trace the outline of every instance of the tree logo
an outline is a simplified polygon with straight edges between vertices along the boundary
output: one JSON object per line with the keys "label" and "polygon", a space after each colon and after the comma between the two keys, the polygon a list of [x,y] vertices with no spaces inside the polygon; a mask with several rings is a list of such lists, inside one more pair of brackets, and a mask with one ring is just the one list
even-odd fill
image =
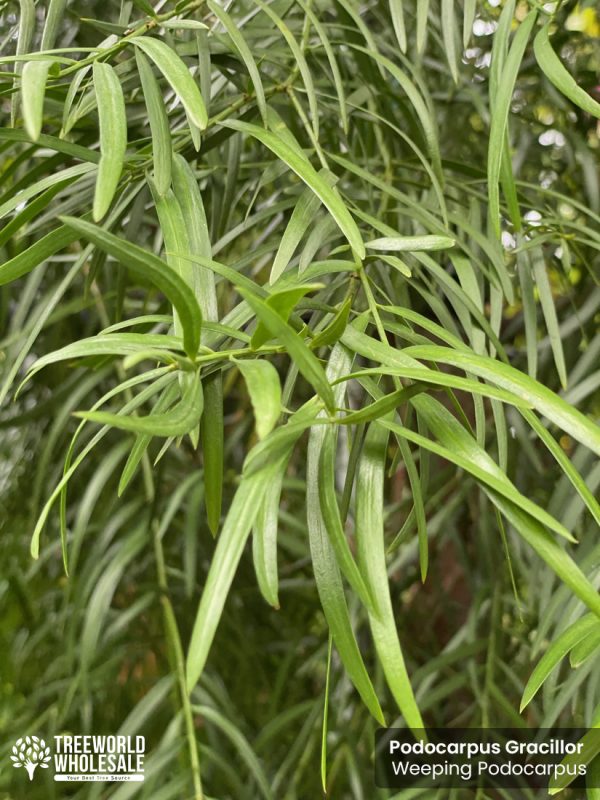
{"label": "tree logo", "polygon": [[12,749],[11,759],[15,768],[25,767],[31,781],[36,768],[39,766],[42,768],[48,768],[51,760],[50,749],[46,744],[44,740],[34,736],[27,736],[18,739]]}

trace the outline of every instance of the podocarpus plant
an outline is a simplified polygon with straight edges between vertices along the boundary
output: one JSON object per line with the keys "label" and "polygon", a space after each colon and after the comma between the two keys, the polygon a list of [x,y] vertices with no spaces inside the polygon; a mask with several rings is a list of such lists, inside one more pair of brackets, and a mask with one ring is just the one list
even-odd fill
{"label": "podocarpus plant", "polygon": [[[593,3],[371,2],[303,0],[222,4],[216,1],[3,3],[1,168],[2,402],[4,601],[3,721],[20,730],[144,733],[150,743],[143,797],[216,797],[316,797],[321,779],[334,797],[372,797],[371,734],[378,723],[405,725],[599,724],[597,653],[600,642],[597,523],[600,476],[598,285],[598,21]],[[576,670],[559,683],[555,667],[569,653]],[[48,786],[28,787],[28,797],[47,797]],[[84,786],[76,797],[102,796]],[[129,786],[108,793],[129,798]]]}

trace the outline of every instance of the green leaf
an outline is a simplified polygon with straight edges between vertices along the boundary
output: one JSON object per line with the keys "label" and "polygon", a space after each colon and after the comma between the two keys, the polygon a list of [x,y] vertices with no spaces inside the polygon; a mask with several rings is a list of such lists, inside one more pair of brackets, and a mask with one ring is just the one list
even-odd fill
{"label": "green leaf", "polygon": [[587,614],[568,627],[550,646],[533,671],[524,689],[520,707],[520,712],[529,704],[549,675],[563,658],[568,654],[571,649],[581,641],[600,628],[600,622],[595,614]]}
{"label": "green leaf", "polygon": [[454,239],[446,236],[432,235],[424,235],[422,236],[404,236],[380,238],[365,242],[365,248],[374,250],[400,252],[423,251],[432,251],[448,249],[454,247],[456,243]]}
{"label": "green leaf", "polygon": [[322,440],[318,471],[319,502],[323,521],[333,549],[339,569],[370,612],[377,614],[377,607],[372,595],[366,585],[354,559],[348,543],[342,522],[337,501],[335,484],[337,432],[335,428],[329,426]]}
{"label": "green leaf", "polygon": [[442,346],[417,346],[406,348],[406,355],[456,366],[481,377],[501,387],[518,395],[554,423],[600,456],[600,427],[583,414],[545,386],[509,365],[481,355],[461,353]]}
{"label": "green leaf", "polygon": [[473,32],[473,24],[476,16],[477,8],[477,0],[464,0],[463,21],[463,46],[465,50],[468,46]]}
{"label": "green leaf", "polygon": [[537,17],[537,11],[532,10],[518,28],[503,67],[493,108],[488,148],[488,190],[490,219],[495,233],[500,238],[500,213],[499,182],[509,115],[513,92],[521,63],[532,29]]}
{"label": "green leaf", "polygon": [[533,271],[551,347],[558,375],[563,389],[567,389],[567,377],[565,360],[555,304],[544,258],[542,253],[538,252],[533,256]]}
{"label": "green leaf", "polygon": [[[298,245],[312,222],[321,204],[320,198],[309,188],[305,188],[298,199],[282,237],[272,266],[269,280],[272,285],[277,280],[287,267]],[[335,176],[329,171],[322,169],[318,174],[328,185],[333,186],[336,180]]]}
{"label": "green leaf", "polygon": [[101,157],[99,165],[93,208],[93,219],[97,223],[105,216],[113,200],[123,168],[127,142],[127,123],[124,99],[120,81],[110,64],[95,61],[93,67],[93,78],[98,107],[100,134],[100,147]]}
{"label": "green leaf", "polygon": [[384,506],[383,491],[388,432],[377,425],[371,425],[368,430],[359,462],[356,491],[356,533],[358,564],[377,605],[378,615],[369,613],[369,620],[374,642],[387,682],[406,723],[412,730],[423,729],[424,725],[410,683],[399,639],[390,595],[385,552],[383,510]]}
{"label": "green leaf", "polygon": [[266,131],[255,125],[237,120],[228,120],[221,122],[222,126],[243,132],[254,137],[269,149],[302,179],[319,198],[331,214],[359,258],[363,259],[365,255],[365,248],[356,223],[337,192],[319,175],[308,161],[300,156],[295,150],[278,135],[270,131]]}
{"label": "green leaf", "polygon": [[224,26],[241,58],[244,63],[252,81],[256,95],[257,103],[262,119],[264,126],[267,127],[267,108],[263,86],[257,66],[251,51],[239,29],[229,15],[218,3],[213,0],[207,0],[208,7]]}
{"label": "green leaf", "polygon": [[21,83],[21,90],[23,114],[25,127],[28,134],[34,142],[38,140],[41,133],[45,92],[48,73],[54,62],[50,60],[28,61],[23,68]]}
{"label": "green leaf", "polygon": [[276,476],[284,470],[289,456],[289,451],[257,473],[245,476],[239,486],[232,501],[217,543],[196,616],[186,661],[186,677],[188,692],[192,690],[202,674],[232,581],[249,533],[260,509],[262,500]]}
{"label": "green leaf", "polygon": [[200,90],[186,65],[173,49],[160,39],[141,36],[131,40],[134,45],[139,48],[154,62],[182,103],[187,117],[195,147],[199,150],[200,140],[195,129],[204,130],[208,123],[208,117],[205,105]]}
{"label": "green leaf", "polygon": [[[319,458],[326,429],[323,425],[316,425],[310,430],[307,459],[306,511],[313,570],[321,604],[332,636],[344,667],[370,713],[381,725],[385,724],[382,711],[367,671],[353,631],[340,572],[331,543],[327,534],[320,506],[319,495]],[[352,362],[350,352],[339,343],[333,350],[329,361],[327,377],[334,380],[350,367]],[[345,388],[338,384],[334,391],[337,405],[342,403]]]}
{"label": "green leaf", "polygon": [[279,510],[283,478],[283,473],[278,473],[269,486],[262,501],[261,506],[254,525],[252,542],[253,562],[260,591],[267,602],[276,609],[280,608],[278,593],[277,536],[279,517]]}
{"label": "green leaf", "polygon": [[448,64],[454,83],[458,85],[458,58],[456,45],[457,37],[455,7],[454,0],[441,0],[441,24],[442,36]]}
{"label": "green leaf", "polygon": [[186,375],[185,385],[180,401],[172,408],[165,412],[150,414],[146,416],[127,416],[101,411],[78,412],[74,415],[88,421],[110,426],[140,434],[146,434],[165,437],[182,436],[190,431],[199,424],[203,409],[203,401],[202,386],[198,371],[194,376]]}
{"label": "green leaf", "polygon": [[154,180],[159,194],[164,195],[168,191],[171,181],[172,147],[169,123],[162,95],[158,84],[148,61],[141,51],[136,50],[136,60],[145,100],[151,132],[154,169]]}
{"label": "green leaf", "polygon": [[340,339],[347,326],[350,312],[352,307],[352,298],[348,297],[342,304],[327,327],[315,335],[311,342],[311,348],[314,349],[327,345],[333,345]]}
{"label": "green leaf", "polygon": [[43,237],[11,259],[0,264],[0,285],[5,285],[27,274],[61,250],[77,240],[78,234],[68,227],[61,225],[60,227]]}
{"label": "green leaf", "polygon": [[403,0],[389,0],[391,18],[394,30],[398,44],[402,53],[406,53],[407,47],[407,43],[406,28],[404,16]]}
{"label": "green leaf", "polygon": [[46,17],[42,37],[40,48],[42,51],[50,49],[54,46],[56,38],[63,20],[67,4],[67,0],[49,0],[47,6]]}
{"label": "green leaf", "polygon": [[274,366],[264,359],[248,360],[232,358],[245,380],[255,416],[256,431],[259,439],[264,439],[275,426],[282,410],[281,403],[281,390],[278,373]]}
{"label": "green leaf", "polygon": [[315,139],[318,139],[319,133],[319,120],[317,99],[311,73],[303,52],[290,30],[283,20],[271,7],[260,0],[255,0],[256,3],[269,18],[273,21],[284,37],[292,53],[296,66],[302,78],[305,88],[312,120]]}
{"label": "green leaf", "polygon": [[279,314],[264,301],[244,289],[237,289],[252,309],[258,318],[266,327],[272,335],[280,341],[296,364],[299,370],[322,398],[327,408],[333,412],[334,403],[332,390],[317,359],[304,342],[281,318]]}
{"label": "green leaf", "polygon": [[202,318],[197,302],[190,290],[178,275],[161,259],[136,245],[125,241],[91,223],[71,217],[60,217],[61,221],[80,236],[85,238],[128,268],[139,279],[151,281],[170,301],[176,309],[182,324],[184,350],[193,359],[198,351]]}
{"label": "green leaf", "polygon": [[[213,536],[217,531],[220,523],[222,500],[224,451],[222,374],[219,370],[203,379],[205,409],[200,431],[204,465],[203,477],[205,489],[205,501],[208,524]],[[188,257],[206,258],[210,264],[215,264],[211,260],[212,249],[202,197],[199,189],[198,180],[191,165],[178,153],[174,156],[172,170],[174,195],[179,204],[187,230]],[[195,295],[202,313],[209,339],[210,335],[210,324],[207,320],[219,320],[214,273],[210,268],[193,261],[196,265],[192,271],[191,279]]]}
{"label": "green leaf", "polygon": [[534,53],[539,66],[551,83],[564,95],[576,105],[591,115],[600,119],[600,104],[596,101],[577,83],[575,79],[566,69],[552,47],[549,37],[550,21],[538,32],[534,40]]}
{"label": "green leaf", "polygon": [[[452,415],[439,404],[435,407],[431,405],[425,408],[420,404],[418,397],[414,403],[434,433],[446,446],[438,444],[417,433],[398,424],[382,419],[378,422],[399,436],[407,439],[451,462],[472,475],[482,483],[484,487],[488,487],[557,533],[570,541],[574,541],[570,533],[547,512],[519,492],[492,460],[476,443]],[[432,398],[421,398],[426,401]]]}
{"label": "green leaf", "polygon": [[408,98],[421,124],[435,174],[441,181],[443,177],[438,133],[435,120],[422,94],[408,76],[391,61],[377,52],[358,45],[351,45],[354,49],[364,53],[386,69],[399,84],[401,88]]}
{"label": "green leaf", "polygon": [[[323,284],[302,284],[288,289],[281,289],[268,296],[266,300],[266,305],[273,309],[284,322],[287,322],[292,311],[296,305],[307,293],[323,287]],[[252,349],[257,349],[274,336],[270,331],[263,323],[259,323],[251,339],[251,345]]]}
{"label": "green leaf", "polygon": [[575,669],[579,667],[600,648],[600,624],[597,629],[590,635],[575,645],[571,651],[570,658],[570,666]]}
{"label": "green leaf", "polygon": [[[34,0],[19,0],[19,29],[15,54],[20,57],[29,51],[35,31],[36,19],[36,14]],[[21,74],[24,66],[22,62],[15,63],[15,76],[13,86],[14,91],[11,100],[11,125],[14,126],[18,110],[20,96],[18,76]]]}

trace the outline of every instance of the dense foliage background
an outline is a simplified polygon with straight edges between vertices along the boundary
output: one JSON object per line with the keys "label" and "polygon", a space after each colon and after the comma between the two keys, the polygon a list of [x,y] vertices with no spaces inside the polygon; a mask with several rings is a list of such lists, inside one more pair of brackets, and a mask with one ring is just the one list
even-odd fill
{"label": "dense foliage background", "polygon": [[[600,724],[598,487],[600,483],[599,115],[600,25],[596,3],[320,0],[123,2],[1,2],[0,250],[1,460],[0,793],[9,798],[98,797],[296,799],[321,796],[323,779],[332,798],[392,797],[372,785],[372,742],[378,720],[408,726]],[[145,784],[60,789],[40,770],[31,784],[6,759],[14,739],[26,733],[145,733],[149,748]]]}

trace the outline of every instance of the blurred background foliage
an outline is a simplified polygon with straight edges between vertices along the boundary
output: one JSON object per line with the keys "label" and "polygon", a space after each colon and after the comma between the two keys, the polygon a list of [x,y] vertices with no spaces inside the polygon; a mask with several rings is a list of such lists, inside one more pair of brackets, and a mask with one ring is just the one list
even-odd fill
{"label": "blurred background foliage", "polygon": [[[153,440],[146,463],[119,499],[116,486],[133,441],[130,434],[112,429],[69,480],[65,515],[71,553],[68,579],[62,564],[58,504],[49,512],[38,561],[30,557],[30,538],[42,508],[62,475],[64,457],[78,422],[71,413],[87,408],[124,377],[119,359],[108,357],[61,361],[35,374],[16,398],[15,390],[36,359],[129,316],[166,313],[162,298],[108,265],[100,250],[80,264],[81,248],[71,243],[35,271],[1,287],[0,527],[2,544],[0,587],[0,795],[7,798],[108,797],[186,798],[194,796],[187,734],[161,605],[167,595],[186,648],[215,546],[205,516],[202,454],[187,437],[158,456],[163,443]],[[449,227],[473,249],[479,298],[513,365],[526,372],[535,351],[538,379],[594,420],[600,416],[599,121],[566,99],[541,72],[529,44],[520,67],[510,112],[511,156],[524,227],[518,232],[505,210],[500,241],[487,220],[486,166],[490,125],[490,62],[503,3],[430,0],[423,30],[415,1],[404,0],[407,53],[402,54],[387,1],[272,2],[303,49],[314,81],[320,128],[316,145],[309,120],[309,98],[292,51],[272,20],[249,0],[228,7],[257,61],[268,99],[315,164],[326,162],[357,219],[414,235],[411,219],[419,208],[439,217],[418,116],[395,80],[370,56],[374,48],[406,70],[427,97],[427,111],[437,123]],[[535,661],[585,607],[512,529],[499,526],[496,510],[473,478],[442,459],[415,448],[429,539],[429,576],[421,583],[412,481],[390,444],[385,512],[390,592],[411,683],[426,725],[590,725],[598,720],[600,670],[593,650],[576,670],[563,663],[521,716],[518,705]],[[320,761],[329,632],[315,587],[306,528],[306,440],[301,438],[286,471],[278,517],[279,609],[268,606],[258,589],[249,546],[242,558],[203,674],[190,699],[205,794],[213,798],[302,800],[322,795]],[[214,125],[195,156],[180,105],[171,97],[167,107],[175,146],[196,165],[215,257],[263,286],[302,185],[256,140]],[[580,544],[567,548],[596,589],[600,581],[598,526],[555,459],[509,405],[503,422],[458,391],[465,414],[518,489],[561,522]],[[25,734],[144,732],[149,744],[145,785],[58,787],[44,774],[27,786],[5,758],[13,739]],[[331,798],[392,797],[372,786],[373,721],[333,650],[328,708],[327,781]],[[405,274],[374,260],[369,277],[377,300],[413,309],[475,347],[480,333],[442,274],[457,277],[452,261],[434,252],[436,273],[412,254],[402,254]],[[161,228],[144,175],[152,151],[145,107],[128,52],[116,57],[126,101],[129,149],[120,202],[118,234],[160,254]],[[180,16],[208,23],[199,46],[209,50],[210,118],[232,116],[259,124],[254,93],[243,59],[215,15],[202,3],[179,3]],[[513,30],[533,7],[556,12],[553,46],[580,86],[600,101],[600,19],[596,2],[516,3]],[[78,162],[48,143],[10,136],[14,64],[4,62],[0,76],[3,129],[0,134],[0,206],[31,184]],[[95,48],[106,36],[118,37],[156,13],[177,12],[173,2],[64,2],[55,47]],[[83,214],[91,208],[95,182],[89,172],[58,186],[14,232],[9,226],[26,205],[5,216],[0,234],[2,262],[8,262],[56,226],[57,214]],[[245,456],[256,441],[252,405],[240,373],[224,371],[225,512],[236,490]],[[376,659],[363,605],[347,594],[357,640],[388,724],[403,724]],[[291,263],[335,259],[344,241],[322,208]],[[557,319],[549,324],[539,287],[533,287],[533,329],[528,330],[518,267],[523,256],[541,262]],[[345,298],[347,276],[327,275],[327,290],[300,301],[295,312],[312,327]],[[559,446],[597,496],[600,464],[585,446],[551,426]],[[314,393],[282,352],[271,357],[284,385],[284,404],[294,411]],[[81,102],[63,139],[97,150],[97,111]],[[43,133],[58,137],[69,83],[57,81],[46,89]],[[24,5],[0,2],[1,55],[14,55]],[[157,27],[160,36],[192,66],[198,63],[196,30]],[[346,99],[346,125],[326,50],[306,7],[313,10],[334,50]],[[501,260],[516,289],[508,301],[487,279],[491,261]],[[220,320],[239,302],[231,280],[216,279]],[[39,51],[48,3],[38,2],[28,52]],[[343,436],[338,455],[341,493],[350,448]],[[417,322],[405,334],[435,339]],[[96,426],[87,425],[80,442],[89,442]],[[567,374],[566,387],[559,378],[561,357]],[[359,292],[354,310],[369,305]],[[152,545],[160,531],[161,553]]]}

